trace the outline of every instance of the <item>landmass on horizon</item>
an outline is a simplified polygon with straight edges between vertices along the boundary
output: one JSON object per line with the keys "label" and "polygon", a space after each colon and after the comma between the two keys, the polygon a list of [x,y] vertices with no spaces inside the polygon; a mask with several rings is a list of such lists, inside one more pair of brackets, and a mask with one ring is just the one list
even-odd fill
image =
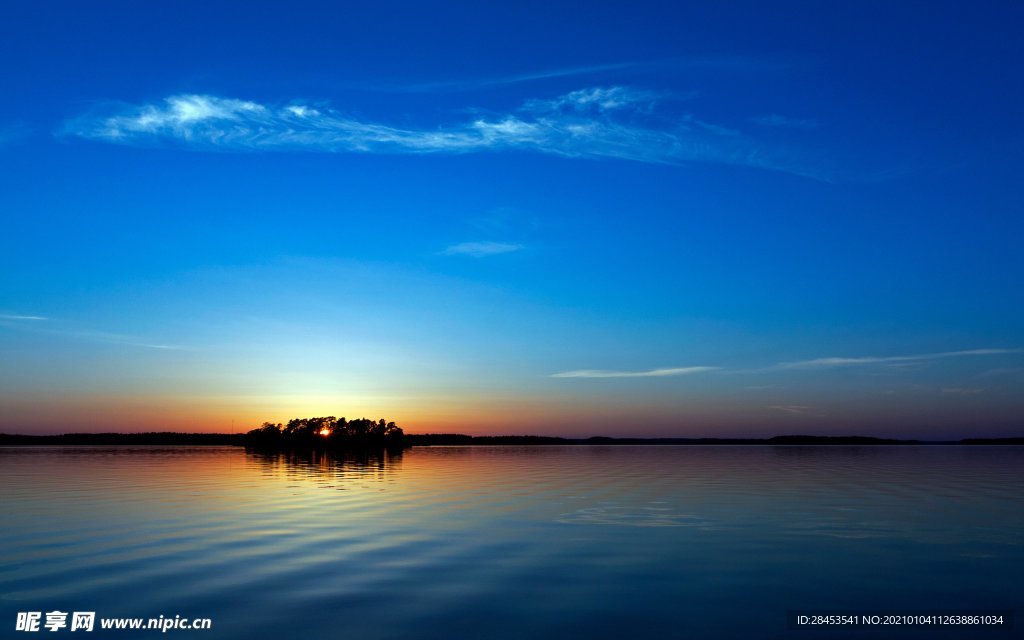
{"label": "landmass on horizon", "polygon": [[[967,438],[956,440],[907,440],[857,436],[782,435],[766,438],[620,438],[600,436],[585,438],[567,438],[552,436],[520,435],[479,436],[450,433],[405,434],[400,441],[402,448],[423,446],[592,445],[757,445],[780,446],[820,445],[868,446],[891,445],[1024,445],[1024,437],[992,438]],[[217,446],[253,446],[250,434],[244,433],[229,434],[203,433],[148,432],[144,433],[72,433],[57,435],[29,435],[0,433],[0,446],[48,445],[53,446],[176,446],[180,445]]]}
{"label": "landmass on horizon", "polygon": [[855,435],[833,436],[803,434],[774,436],[765,438],[677,437],[657,437],[651,438],[594,436],[579,438],[539,435],[473,435],[454,433],[407,434],[393,421],[362,418],[350,420],[334,415],[291,419],[286,423],[263,422],[261,426],[243,433],[195,433],[173,432],[107,433],[71,433],[56,435],[0,434],[0,446],[7,445],[232,445],[265,450],[303,450],[400,449],[417,446],[518,445],[856,445],[957,444],[1024,444],[1024,437],[992,438],[973,438],[938,440],[898,439]]}

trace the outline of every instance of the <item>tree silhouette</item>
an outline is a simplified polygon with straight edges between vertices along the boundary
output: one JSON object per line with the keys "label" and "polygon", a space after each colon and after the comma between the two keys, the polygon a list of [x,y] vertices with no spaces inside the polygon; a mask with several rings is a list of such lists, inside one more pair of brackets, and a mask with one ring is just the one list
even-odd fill
{"label": "tree silhouette", "polygon": [[364,418],[349,421],[345,417],[323,416],[307,418],[293,418],[283,425],[279,423],[265,422],[258,428],[249,431],[246,436],[246,445],[264,449],[294,449],[401,448],[403,445],[404,431],[394,423],[381,419],[374,421]]}

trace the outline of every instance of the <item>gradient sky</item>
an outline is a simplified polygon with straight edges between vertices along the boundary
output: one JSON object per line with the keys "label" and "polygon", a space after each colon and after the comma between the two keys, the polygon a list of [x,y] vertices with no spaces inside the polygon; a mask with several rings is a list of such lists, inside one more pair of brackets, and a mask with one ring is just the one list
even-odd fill
{"label": "gradient sky", "polygon": [[1020,435],[1024,430],[1024,161],[1023,4],[1007,2],[945,3],[569,3],[47,2],[15,0],[0,6],[0,431],[29,433],[125,430],[231,431],[304,415],[388,417],[413,432],[732,436],[818,433],[931,438]]}

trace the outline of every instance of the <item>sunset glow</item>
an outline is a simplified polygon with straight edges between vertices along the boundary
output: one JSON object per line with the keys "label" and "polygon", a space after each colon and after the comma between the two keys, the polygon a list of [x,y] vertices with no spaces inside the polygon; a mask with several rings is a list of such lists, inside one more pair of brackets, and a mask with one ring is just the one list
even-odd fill
{"label": "sunset glow", "polygon": [[1024,317],[1019,117],[1024,101],[1006,78],[1023,45],[1002,26],[1016,23],[1009,5],[965,20],[943,8],[890,7],[869,20],[854,5],[789,12],[754,3],[739,22],[712,3],[645,8],[613,3],[589,8],[585,22],[567,5],[496,14],[488,4],[448,4],[420,14],[375,6],[295,10],[269,43],[260,15],[191,3],[166,17],[142,6],[116,24],[84,2],[61,5],[59,21],[45,3],[19,2],[0,23],[6,102],[0,108],[0,211],[4,211],[0,279],[0,431],[34,433],[81,431],[241,431],[298,416],[388,416],[410,432],[638,436],[760,436],[781,433],[843,434],[928,438],[1017,435],[1024,416]]}

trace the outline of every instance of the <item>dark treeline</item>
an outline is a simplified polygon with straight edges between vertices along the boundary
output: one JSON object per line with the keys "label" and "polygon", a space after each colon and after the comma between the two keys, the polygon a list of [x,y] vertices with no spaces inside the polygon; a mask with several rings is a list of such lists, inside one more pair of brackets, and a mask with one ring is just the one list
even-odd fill
{"label": "dark treeline", "polygon": [[431,446],[480,445],[558,445],[575,444],[584,441],[548,436],[511,435],[499,436],[473,436],[461,434],[423,434],[404,436],[408,446]]}
{"label": "dark treeline", "polygon": [[400,448],[405,445],[403,430],[394,423],[382,419],[375,421],[364,418],[349,421],[345,417],[324,416],[326,417],[296,418],[291,420],[286,424],[266,422],[260,427],[246,433],[246,445],[266,449],[299,449],[396,448]]}
{"label": "dark treeline", "polygon": [[182,433],[170,432],[128,433],[73,433],[58,435],[34,435],[0,434],[0,446],[23,445],[106,445],[229,445],[258,447],[262,449],[293,449],[360,448],[473,445],[776,445],[1024,445],[1024,437],[998,438],[974,438],[940,441],[900,440],[857,436],[828,436],[790,435],[761,439],[697,438],[614,438],[608,437],[568,438],[524,435],[478,436],[451,433],[407,435],[391,422],[362,419],[350,421],[329,416],[321,418],[295,419],[285,425],[268,423],[245,434]]}
{"label": "dark treeline", "polygon": [[27,445],[122,446],[134,446],[147,445],[151,446],[192,445],[210,446],[215,445],[243,445],[245,441],[245,434],[188,433],[172,432],[148,432],[146,433],[73,433],[57,435],[30,435],[0,434],[0,445]]}
{"label": "dark treeline", "polygon": [[461,434],[431,434],[409,435],[404,438],[407,446],[504,445],[762,445],[775,446],[798,445],[949,445],[1024,445],[1024,438],[1000,438],[992,439],[976,438],[959,440],[931,441],[891,439],[862,436],[834,436],[788,435],[763,438],[618,438],[597,436],[586,438],[568,438],[544,436],[513,435],[493,436],[473,436]]}

